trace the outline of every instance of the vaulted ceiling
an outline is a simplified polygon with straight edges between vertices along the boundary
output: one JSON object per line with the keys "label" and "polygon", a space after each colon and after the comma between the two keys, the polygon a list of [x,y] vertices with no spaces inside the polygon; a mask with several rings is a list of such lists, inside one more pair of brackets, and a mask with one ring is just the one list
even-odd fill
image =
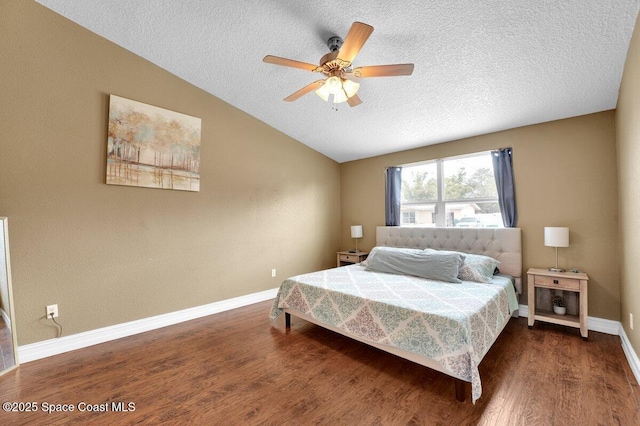
{"label": "vaulted ceiling", "polygon": [[[338,162],[343,162],[522,126],[602,111],[615,108],[626,54],[639,7],[640,0],[521,0],[351,1],[240,0],[228,1],[194,0],[36,0],[43,5],[238,108]],[[351,109],[345,102],[334,107],[311,92],[294,102],[283,102],[284,98],[319,78],[316,73],[264,63],[261,59],[268,54],[316,64],[328,52],[327,41],[331,36],[345,37],[354,20],[372,25],[375,29],[355,59],[354,66],[405,63],[415,63],[414,75],[362,79],[358,94],[364,103]]]}

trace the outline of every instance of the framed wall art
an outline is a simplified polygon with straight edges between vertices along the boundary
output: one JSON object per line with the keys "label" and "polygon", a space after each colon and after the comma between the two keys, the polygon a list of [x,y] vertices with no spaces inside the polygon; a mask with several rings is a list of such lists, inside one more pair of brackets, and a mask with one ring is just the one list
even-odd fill
{"label": "framed wall art", "polygon": [[199,191],[200,177],[201,119],[110,94],[108,130],[106,184],[123,185],[176,190]]}

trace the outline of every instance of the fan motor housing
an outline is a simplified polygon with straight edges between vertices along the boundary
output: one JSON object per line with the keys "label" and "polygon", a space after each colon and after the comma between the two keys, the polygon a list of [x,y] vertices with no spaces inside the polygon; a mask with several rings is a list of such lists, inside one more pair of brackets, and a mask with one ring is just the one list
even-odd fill
{"label": "fan motor housing", "polygon": [[331,53],[339,50],[343,43],[343,39],[339,37],[335,36],[328,39],[327,44],[328,47]]}
{"label": "fan motor housing", "polygon": [[320,60],[320,66],[323,66],[328,63],[336,59],[339,52],[336,49],[336,51],[325,54]]}

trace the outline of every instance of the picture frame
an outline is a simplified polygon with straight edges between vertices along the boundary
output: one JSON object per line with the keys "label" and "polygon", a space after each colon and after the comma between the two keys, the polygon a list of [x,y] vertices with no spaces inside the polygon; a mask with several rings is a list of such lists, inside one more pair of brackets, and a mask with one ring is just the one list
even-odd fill
{"label": "picture frame", "polygon": [[110,94],[107,146],[106,184],[119,185],[187,191],[199,191],[200,183],[201,119],[188,115]]}

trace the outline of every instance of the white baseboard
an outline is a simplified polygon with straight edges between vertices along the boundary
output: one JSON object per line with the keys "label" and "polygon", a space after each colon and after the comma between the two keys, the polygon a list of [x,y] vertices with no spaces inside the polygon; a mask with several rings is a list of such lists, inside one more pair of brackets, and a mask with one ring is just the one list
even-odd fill
{"label": "white baseboard", "polygon": [[279,289],[277,288],[260,292],[169,313],[88,331],[55,339],[51,339],[18,347],[18,358],[20,363],[25,363],[70,351],[164,327],[237,308],[275,298]]}
{"label": "white baseboard", "polygon": [[[620,322],[612,320],[588,316],[587,319],[587,326],[588,330],[614,335],[619,335],[619,331],[621,328]],[[519,317],[528,317],[528,305],[519,305]]]}
{"label": "white baseboard", "polygon": [[599,318],[595,317],[588,317],[587,322],[587,326],[588,330],[614,335],[619,335],[620,326],[620,322],[612,320]]}
{"label": "white baseboard", "polygon": [[622,347],[631,369],[634,375],[637,382],[640,383],[640,360],[637,355],[632,346],[621,324],[619,328],[619,333],[622,343]]}

